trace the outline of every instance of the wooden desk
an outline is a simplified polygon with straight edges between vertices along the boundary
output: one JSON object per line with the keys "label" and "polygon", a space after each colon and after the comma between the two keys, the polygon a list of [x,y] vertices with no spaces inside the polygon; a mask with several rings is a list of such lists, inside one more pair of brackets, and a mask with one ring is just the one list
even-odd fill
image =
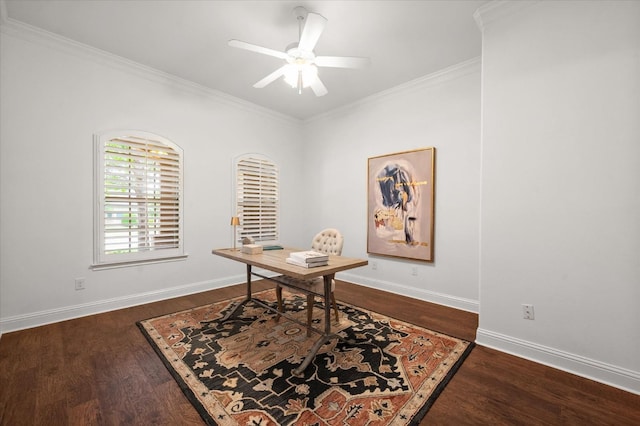
{"label": "wooden desk", "polygon": [[[303,372],[313,359],[321,346],[336,335],[331,333],[330,308],[330,302],[331,282],[337,272],[367,265],[369,261],[360,259],[329,255],[328,266],[306,268],[286,263],[286,259],[293,251],[304,251],[300,249],[285,248],[281,250],[269,250],[259,254],[244,254],[241,250],[225,249],[212,249],[213,254],[246,264],[247,282],[247,295],[244,301],[234,307],[221,321],[224,321],[231,317],[241,306],[251,301],[272,311],[278,312],[277,310],[252,296],[251,283],[252,275],[278,282],[278,277],[268,277],[252,271],[253,266],[272,271],[290,277],[302,280],[308,280],[322,276],[324,284],[324,296],[325,326],[324,331],[314,329],[312,330],[322,335],[314,345],[300,367],[294,370],[294,374],[299,375]],[[285,313],[279,313],[289,319],[306,326]],[[287,287],[296,287],[289,282],[286,282]]]}

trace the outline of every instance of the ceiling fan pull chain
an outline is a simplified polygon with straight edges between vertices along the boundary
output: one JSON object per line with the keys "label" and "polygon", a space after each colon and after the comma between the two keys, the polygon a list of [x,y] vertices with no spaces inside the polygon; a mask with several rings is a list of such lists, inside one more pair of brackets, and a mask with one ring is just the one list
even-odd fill
{"label": "ceiling fan pull chain", "polygon": [[303,87],[303,79],[302,70],[301,68],[298,72],[298,82],[297,86],[298,90],[298,94],[301,95]]}

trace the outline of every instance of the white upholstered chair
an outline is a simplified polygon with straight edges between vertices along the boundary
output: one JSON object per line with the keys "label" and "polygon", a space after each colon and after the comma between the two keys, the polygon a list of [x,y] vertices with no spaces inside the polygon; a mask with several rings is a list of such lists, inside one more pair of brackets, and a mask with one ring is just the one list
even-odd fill
{"label": "white upholstered chair", "polygon": [[[295,288],[289,287],[284,284],[277,283],[276,290],[279,313],[283,311],[282,291],[283,287],[292,292],[301,292],[307,295],[307,335],[311,335],[311,326],[313,315],[314,296],[324,297],[324,279],[320,277],[307,281],[297,280],[287,277],[282,277],[291,280],[295,280]],[[341,255],[344,242],[343,237],[339,231],[335,229],[329,228],[318,233],[312,240],[311,249],[320,252],[333,255]],[[339,321],[339,315],[334,294],[335,284],[335,280],[331,281],[331,302],[334,308],[336,321]],[[279,319],[280,315],[278,315],[277,320]]]}

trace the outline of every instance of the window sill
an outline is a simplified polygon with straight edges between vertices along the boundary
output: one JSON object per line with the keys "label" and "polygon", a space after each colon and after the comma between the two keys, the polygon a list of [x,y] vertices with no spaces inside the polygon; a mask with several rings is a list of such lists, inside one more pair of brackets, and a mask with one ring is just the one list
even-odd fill
{"label": "window sill", "polygon": [[187,259],[188,255],[187,254],[183,255],[161,258],[157,258],[145,260],[139,260],[123,262],[104,263],[98,264],[94,264],[90,265],[89,269],[96,271],[111,269],[121,268],[144,265],[151,264],[172,262],[179,261],[183,261]]}

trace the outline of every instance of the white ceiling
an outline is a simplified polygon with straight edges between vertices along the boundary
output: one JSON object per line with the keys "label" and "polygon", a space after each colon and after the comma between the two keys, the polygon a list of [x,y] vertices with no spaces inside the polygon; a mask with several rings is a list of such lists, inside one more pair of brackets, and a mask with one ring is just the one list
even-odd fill
{"label": "white ceiling", "polygon": [[[6,13],[9,19],[23,22],[228,94],[296,118],[304,119],[336,108],[481,55],[481,35],[472,14],[487,1],[315,1],[111,0],[6,0]],[[372,66],[362,70],[321,68],[318,73],[328,90],[328,95],[316,98],[309,88],[300,95],[280,79],[263,89],[254,89],[253,84],[282,65],[283,60],[227,46],[228,39],[237,39],[282,51],[298,38],[298,25],[292,10],[300,5],[329,19],[315,50],[316,55],[333,56],[362,56],[371,58]]]}

